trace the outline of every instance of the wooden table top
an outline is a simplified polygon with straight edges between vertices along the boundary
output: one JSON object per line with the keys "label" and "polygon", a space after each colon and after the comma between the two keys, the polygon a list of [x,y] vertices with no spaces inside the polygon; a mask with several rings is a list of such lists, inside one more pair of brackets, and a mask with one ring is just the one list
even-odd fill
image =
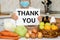
{"label": "wooden table top", "polygon": [[2,16],[11,15],[8,13],[1,13],[0,11],[0,16]]}

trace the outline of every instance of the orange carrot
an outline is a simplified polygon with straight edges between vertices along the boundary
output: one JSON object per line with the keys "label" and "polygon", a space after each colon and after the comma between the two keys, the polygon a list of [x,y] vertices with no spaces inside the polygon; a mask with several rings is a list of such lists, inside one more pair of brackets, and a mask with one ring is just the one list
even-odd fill
{"label": "orange carrot", "polygon": [[19,37],[12,37],[4,36],[0,36],[0,39],[19,39]]}
{"label": "orange carrot", "polygon": [[14,37],[18,36],[18,34],[11,32],[9,32],[5,31],[7,32],[3,31],[0,33],[4,36],[10,36]]}
{"label": "orange carrot", "polygon": [[2,35],[0,31],[0,37]]}

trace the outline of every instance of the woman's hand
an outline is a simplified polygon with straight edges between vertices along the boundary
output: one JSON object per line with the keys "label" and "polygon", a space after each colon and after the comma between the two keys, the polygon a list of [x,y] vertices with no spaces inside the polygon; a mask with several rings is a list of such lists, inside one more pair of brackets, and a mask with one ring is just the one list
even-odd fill
{"label": "woman's hand", "polygon": [[19,17],[15,14],[17,13],[13,13],[11,16],[12,19],[17,20],[18,18]]}
{"label": "woman's hand", "polygon": [[40,15],[38,18],[38,21],[41,21],[42,19],[42,17]]}

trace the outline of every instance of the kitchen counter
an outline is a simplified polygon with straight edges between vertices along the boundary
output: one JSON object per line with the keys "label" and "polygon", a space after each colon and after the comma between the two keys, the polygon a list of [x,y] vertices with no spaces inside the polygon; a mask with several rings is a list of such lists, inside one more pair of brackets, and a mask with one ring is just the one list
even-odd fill
{"label": "kitchen counter", "polygon": [[35,39],[29,38],[30,39],[22,38],[18,39],[21,40],[60,40],[60,37],[56,37],[58,38],[44,38],[40,39],[36,38]]}
{"label": "kitchen counter", "polygon": [[[58,38],[40,38],[42,39],[34,38],[36,39],[28,38],[21,38],[17,40],[60,40],[60,37],[56,37]],[[8,39],[0,39],[1,40],[8,40]],[[9,40],[12,40],[10,38]]]}

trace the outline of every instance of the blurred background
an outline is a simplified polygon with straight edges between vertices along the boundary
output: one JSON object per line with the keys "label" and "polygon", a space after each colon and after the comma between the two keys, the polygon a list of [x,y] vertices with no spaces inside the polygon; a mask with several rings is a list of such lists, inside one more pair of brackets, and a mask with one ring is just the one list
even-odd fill
{"label": "blurred background", "polygon": [[[0,7],[1,5],[0,10],[2,12],[12,12],[16,10],[18,8],[20,8],[19,1],[20,0],[0,0]],[[40,2],[44,0],[31,0],[31,7],[36,8],[40,8],[42,12],[43,10],[44,12],[44,5]],[[60,11],[60,0],[51,0],[52,2],[50,10],[53,11]]]}
{"label": "blurred background", "polygon": [[[18,8],[20,8],[19,1],[20,0],[0,0],[0,14],[4,15],[4,18],[6,14],[12,14],[12,12],[13,12]],[[50,16],[49,14],[50,18],[52,14],[53,15],[57,18],[60,18],[60,0],[49,0],[53,3],[50,5],[49,11],[50,9]],[[43,0],[30,0],[31,2],[30,6],[34,8],[38,8],[41,9],[41,16],[46,16],[45,12],[44,14],[45,9],[43,3],[42,5],[42,1],[45,1]],[[9,15],[9,17],[10,17],[10,16]]]}

